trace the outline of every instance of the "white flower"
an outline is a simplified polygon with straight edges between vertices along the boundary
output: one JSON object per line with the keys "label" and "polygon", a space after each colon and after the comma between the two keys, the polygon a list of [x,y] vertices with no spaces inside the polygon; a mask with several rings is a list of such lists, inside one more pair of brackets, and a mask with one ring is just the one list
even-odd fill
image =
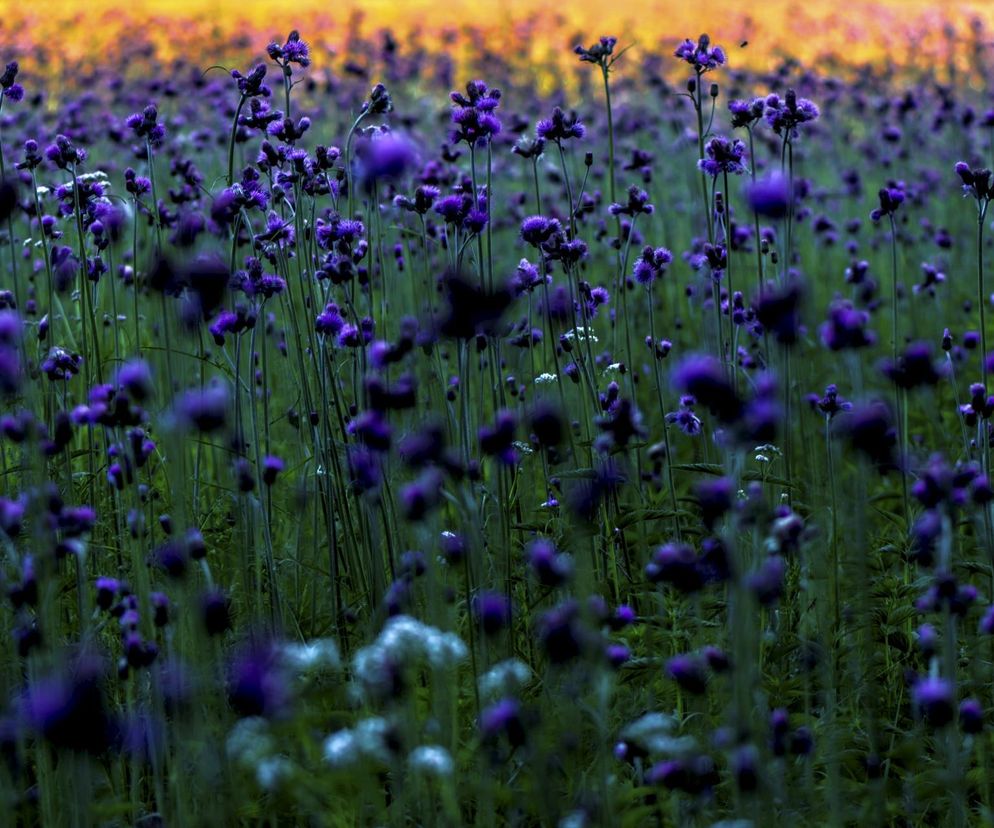
{"label": "white flower", "polygon": [[265,758],[274,748],[267,721],[260,717],[250,717],[239,720],[232,728],[228,735],[226,742],[226,752],[229,758],[235,763],[253,765]]}
{"label": "white flower", "polygon": [[580,326],[564,333],[563,337],[570,341],[589,341],[595,344],[599,342],[597,336],[590,331],[590,329]]}
{"label": "white flower", "polygon": [[611,373],[620,372],[622,367],[622,363],[612,363],[605,368],[602,373],[603,375],[607,375]]}
{"label": "white flower", "polygon": [[339,669],[341,665],[339,650],[335,641],[329,638],[324,638],[305,643],[290,643],[283,646],[281,652],[282,657],[291,668],[300,673]]}
{"label": "white flower", "polygon": [[530,455],[534,453],[534,450],[528,444],[521,441],[514,441],[511,445],[524,455]]}
{"label": "white flower", "polygon": [[278,786],[281,782],[290,777],[293,771],[293,765],[287,758],[280,756],[274,756],[263,759],[256,767],[256,779],[261,788],[270,790]]}
{"label": "white flower", "polygon": [[557,382],[557,374],[549,373],[543,373],[536,377],[534,381],[536,385],[551,384]]}
{"label": "white flower", "polygon": [[585,828],[588,824],[588,819],[586,814],[581,810],[577,810],[568,814],[559,821],[558,828]]}
{"label": "white flower", "polygon": [[649,751],[654,753],[671,755],[685,753],[694,747],[694,741],[692,737],[680,737],[671,735],[675,725],[674,717],[658,712],[650,712],[629,724],[621,733],[622,738],[639,744]]}
{"label": "white flower", "polygon": [[495,665],[479,678],[479,687],[481,695],[487,697],[493,697],[511,694],[518,690],[532,678],[532,670],[527,664],[518,659],[508,659]]}
{"label": "white flower", "polygon": [[380,717],[373,717],[360,721],[354,729],[343,729],[327,737],[323,746],[323,755],[326,762],[337,768],[347,767],[365,759],[374,759],[383,763],[388,763],[390,758],[387,742],[390,726],[386,720]]}
{"label": "white flower", "polygon": [[400,615],[389,619],[375,641],[357,652],[353,662],[356,677],[365,688],[381,690],[393,679],[392,671],[397,667],[411,666],[426,662],[435,669],[444,669],[453,667],[468,658],[468,650],[464,642],[455,633],[443,631],[405,615]]}
{"label": "white flower", "polygon": [[776,457],[782,456],[782,451],[776,446],[772,444],[763,444],[754,448],[756,462],[769,463]]}
{"label": "white flower", "polygon": [[441,777],[452,776],[454,764],[451,754],[444,748],[437,745],[427,745],[416,748],[409,756],[408,760],[412,770],[418,771],[430,776]]}

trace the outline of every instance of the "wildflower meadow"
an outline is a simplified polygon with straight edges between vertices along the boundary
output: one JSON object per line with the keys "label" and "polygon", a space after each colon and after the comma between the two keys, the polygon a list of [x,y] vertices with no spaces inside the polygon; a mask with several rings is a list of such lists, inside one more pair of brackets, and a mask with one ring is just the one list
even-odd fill
{"label": "wildflower meadow", "polygon": [[703,9],[697,29],[651,37],[558,27],[547,56],[522,58],[475,27],[423,36],[294,30],[291,12],[269,24],[270,41],[225,34],[166,56],[136,40],[59,67],[0,33],[0,472],[0,826],[723,826],[994,826],[994,383],[994,272],[994,63],[984,22],[953,21],[946,60],[804,61],[735,36],[719,39]]}

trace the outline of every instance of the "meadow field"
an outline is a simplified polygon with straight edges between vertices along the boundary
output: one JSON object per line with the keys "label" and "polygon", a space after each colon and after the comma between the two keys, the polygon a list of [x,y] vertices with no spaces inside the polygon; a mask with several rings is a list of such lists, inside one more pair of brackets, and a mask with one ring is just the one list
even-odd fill
{"label": "meadow field", "polygon": [[190,826],[994,826],[994,428],[993,345],[994,13],[982,4],[834,3],[601,8],[584,0],[552,14],[534,5],[348,3],[344,11],[250,0],[219,15],[194,3],[69,6],[44,0],[5,13],[0,39],[0,826]]}

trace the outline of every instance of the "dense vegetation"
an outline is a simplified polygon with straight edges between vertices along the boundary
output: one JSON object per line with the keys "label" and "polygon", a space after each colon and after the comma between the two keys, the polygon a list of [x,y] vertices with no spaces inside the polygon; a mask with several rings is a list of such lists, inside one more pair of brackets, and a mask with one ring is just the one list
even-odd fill
{"label": "dense vegetation", "polygon": [[134,62],[43,81],[27,54],[0,75],[0,542],[4,603],[0,625],[0,808],[13,825],[980,825],[994,820],[994,565],[992,514],[988,254],[994,124],[988,65],[829,73],[785,61],[769,72],[747,71],[708,37],[629,49],[609,36],[578,46],[548,95],[512,57],[477,47],[481,81],[456,75],[450,58],[393,41],[349,45],[353,58],[331,66],[295,32],[241,71],[135,53]]}

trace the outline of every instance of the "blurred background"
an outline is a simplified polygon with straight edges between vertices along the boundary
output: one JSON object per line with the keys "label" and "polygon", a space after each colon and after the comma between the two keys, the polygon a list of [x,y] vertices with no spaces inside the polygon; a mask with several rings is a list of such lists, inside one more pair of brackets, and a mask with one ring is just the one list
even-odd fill
{"label": "blurred background", "polygon": [[976,59],[977,40],[987,49],[994,37],[976,38],[994,22],[994,4],[987,2],[936,3],[919,0],[765,0],[758,2],[719,0],[689,4],[656,0],[575,0],[555,6],[540,0],[503,0],[499,3],[464,0],[342,0],[333,4],[320,0],[212,0],[133,0],[123,5],[117,0],[38,0],[30,3],[0,2],[0,48],[52,73],[64,73],[67,84],[73,81],[69,74],[97,61],[132,60],[142,47],[164,60],[179,56],[210,63],[258,53],[268,41],[296,26],[310,42],[317,57],[324,51],[345,62],[347,45],[357,34],[367,38],[389,28],[401,51],[412,43],[430,51],[445,49],[459,64],[472,63],[474,38],[485,33],[489,43],[500,42],[509,51],[534,63],[565,52],[574,44],[609,32],[645,51],[665,47],[705,30],[730,49],[733,65],[762,69],[787,55],[806,62],[819,59],[851,65],[867,63],[921,66],[955,56],[960,69]]}

